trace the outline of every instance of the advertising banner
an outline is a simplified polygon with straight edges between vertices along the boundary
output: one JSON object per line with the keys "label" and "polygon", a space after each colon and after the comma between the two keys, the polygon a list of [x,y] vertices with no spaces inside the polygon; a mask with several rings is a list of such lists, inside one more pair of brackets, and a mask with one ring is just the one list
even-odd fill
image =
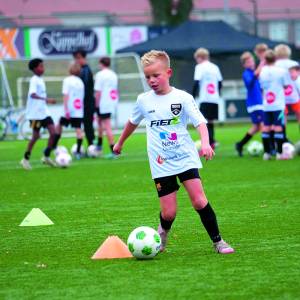
{"label": "advertising banner", "polygon": [[91,56],[97,56],[106,55],[106,35],[105,28],[76,29],[60,29],[32,28],[27,31],[25,35],[26,39],[26,57],[45,57],[70,56],[74,50],[79,49],[77,48],[83,49]]}
{"label": "advertising banner", "polygon": [[21,30],[14,28],[11,28],[7,29],[0,29],[0,59],[14,59],[19,58],[24,56],[24,39],[23,30]]}
{"label": "advertising banner", "polygon": [[148,38],[148,30],[147,26],[115,26],[110,28],[110,53],[108,54],[113,54],[118,50],[122,48],[143,42],[147,40]]}

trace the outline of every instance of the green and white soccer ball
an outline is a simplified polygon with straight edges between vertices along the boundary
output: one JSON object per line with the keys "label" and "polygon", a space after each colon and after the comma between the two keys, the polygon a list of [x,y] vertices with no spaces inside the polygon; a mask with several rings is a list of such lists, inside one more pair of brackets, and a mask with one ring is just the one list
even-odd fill
{"label": "green and white soccer ball", "polygon": [[264,149],[262,143],[261,143],[257,141],[253,141],[251,142],[250,142],[247,148],[247,152],[252,156],[258,156],[262,154]]}
{"label": "green and white soccer ball", "polygon": [[161,240],[160,236],[157,231],[150,227],[145,226],[141,226],[133,230],[130,234],[127,241],[127,245],[129,250],[133,256],[139,259],[149,259],[154,257],[158,254],[161,244]]}

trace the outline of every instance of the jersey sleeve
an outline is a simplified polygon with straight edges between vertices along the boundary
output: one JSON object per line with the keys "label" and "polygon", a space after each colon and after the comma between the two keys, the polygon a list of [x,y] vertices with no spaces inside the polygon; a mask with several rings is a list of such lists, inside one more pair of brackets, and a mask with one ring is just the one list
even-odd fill
{"label": "jersey sleeve", "polygon": [[101,74],[96,74],[95,82],[94,86],[94,90],[97,91],[102,91],[103,89],[103,82]]}
{"label": "jersey sleeve", "polygon": [[289,85],[291,78],[290,80],[290,76],[289,71],[284,71],[283,76],[283,86],[285,86]]}
{"label": "jersey sleeve", "polygon": [[194,79],[195,81],[199,81],[201,80],[203,75],[202,74],[201,67],[198,65],[196,65],[194,73]]}
{"label": "jersey sleeve", "polygon": [[144,119],[144,116],[140,108],[139,103],[139,99],[138,99],[135,104],[133,110],[129,119],[129,120],[132,124],[137,125]]}
{"label": "jersey sleeve", "polygon": [[32,77],[30,80],[29,87],[29,93],[28,91],[29,95],[35,94],[33,93],[37,94],[37,79],[36,77]]}
{"label": "jersey sleeve", "polygon": [[218,66],[217,68],[217,81],[219,81],[219,82],[223,80],[223,78],[220,70]]}
{"label": "jersey sleeve", "polygon": [[63,81],[62,90],[62,94],[65,95],[69,94],[69,88],[67,79],[65,78]]}
{"label": "jersey sleeve", "polygon": [[183,103],[184,105],[184,110],[191,121],[194,127],[198,127],[201,123],[207,123],[206,119],[204,117],[200,111],[194,99],[191,95],[187,94]]}

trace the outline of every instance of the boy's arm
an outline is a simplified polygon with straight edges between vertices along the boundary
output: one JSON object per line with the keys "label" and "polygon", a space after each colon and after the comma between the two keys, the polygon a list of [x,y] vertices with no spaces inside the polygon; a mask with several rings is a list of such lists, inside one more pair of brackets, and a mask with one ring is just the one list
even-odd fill
{"label": "boy's arm", "polygon": [[262,69],[265,65],[265,61],[266,60],[262,59],[259,64],[254,73],[256,77],[259,77],[260,74]]}
{"label": "boy's arm", "polygon": [[63,102],[65,114],[66,118],[69,119],[70,117],[70,113],[68,109],[68,102],[69,98],[68,94],[64,94],[63,97]]}
{"label": "boy's arm", "polygon": [[56,102],[57,101],[53,98],[42,97],[37,95],[36,93],[33,93],[29,96],[32,98],[38,100],[43,100],[50,104],[55,104]]}
{"label": "boy's arm", "polygon": [[134,130],[139,126],[134,124],[129,121],[128,121],[125,126],[118,141],[114,146],[113,150],[116,154],[120,154],[122,150],[123,145],[126,140],[134,131]]}
{"label": "boy's arm", "polygon": [[101,91],[95,91],[95,105],[96,109],[99,109],[101,96]]}
{"label": "boy's arm", "polygon": [[200,156],[206,157],[204,158],[207,160],[211,160],[215,154],[209,143],[209,137],[207,127],[205,123],[200,123],[196,128],[200,136],[201,142],[201,147]]}

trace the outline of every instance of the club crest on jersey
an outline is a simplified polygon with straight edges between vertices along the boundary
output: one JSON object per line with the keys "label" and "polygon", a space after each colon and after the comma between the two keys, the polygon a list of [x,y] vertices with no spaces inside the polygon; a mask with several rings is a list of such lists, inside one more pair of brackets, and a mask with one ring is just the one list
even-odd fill
{"label": "club crest on jersey", "polygon": [[171,104],[171,111],[173,115],[177,116],[181,113],[182,107],[182,105],[180,104]]}

